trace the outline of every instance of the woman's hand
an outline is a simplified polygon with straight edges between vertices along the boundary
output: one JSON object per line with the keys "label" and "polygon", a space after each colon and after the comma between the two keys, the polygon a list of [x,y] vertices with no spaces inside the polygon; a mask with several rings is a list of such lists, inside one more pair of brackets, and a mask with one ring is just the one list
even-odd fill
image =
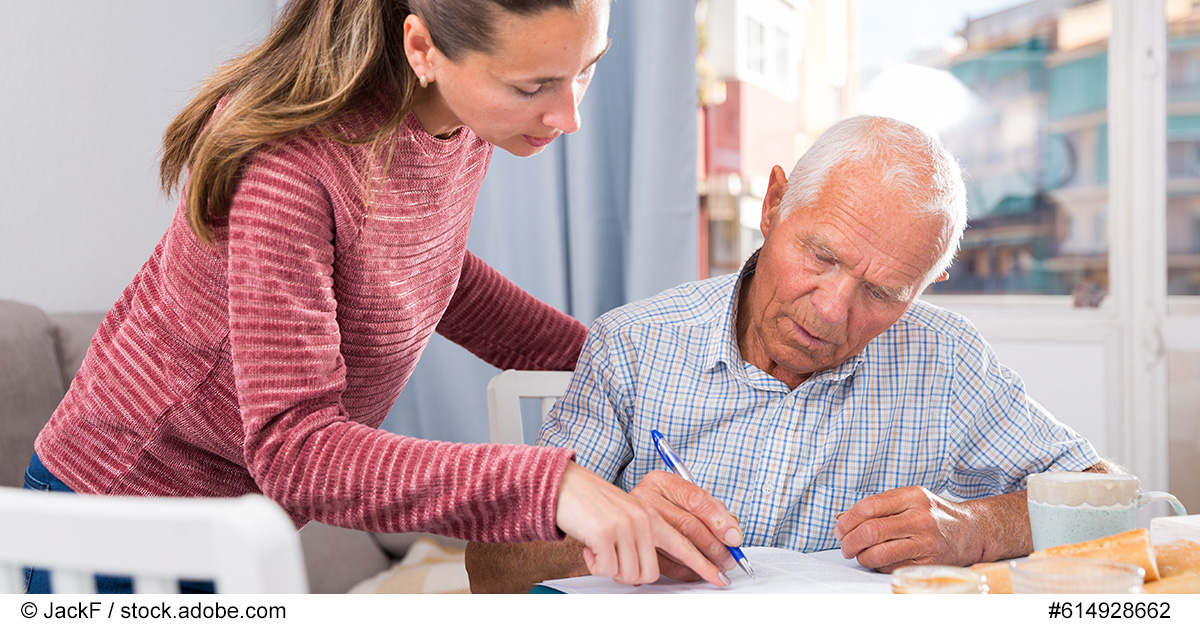
{"label": "woman's hand", "polygon": [[570,462],[564,472],[557,499],[556,521],[560,529],[584,544],[584,561],[591,574],[609,577],[622,584],[645,584],[654,582],[660,577],[657,554],[659,550],[714,585],[723,586],[730,584],[728,578],[714,565],[685,537],[639,500],[574,462]]}

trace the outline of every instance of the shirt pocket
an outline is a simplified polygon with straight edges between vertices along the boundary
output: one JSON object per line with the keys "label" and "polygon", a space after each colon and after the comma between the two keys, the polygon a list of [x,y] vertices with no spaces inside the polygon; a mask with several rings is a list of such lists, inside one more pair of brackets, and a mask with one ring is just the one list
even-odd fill
{"label": "shirt pocket", "polygon": [[849,509],[860,500],[873,494],[843,487],[814,484],[807,494],[807,500],[799,503],[800,514],[795,518],[788,520],[795,524],[796,529],[791,536],[784,536],[780,538],[795,538],[798,544],[793,545],[805,552],[812,552],[841,547],[839,542],[834,538],[833,532],[837,515]]}
{"label": "shirt pocket", "polygon": [[837,515],[848,510],[862,499],[871,496],[874,492],[867,492],[852,488],[815,484],[813,488],[810,510],[814,517],[828,518],[831,530]]}

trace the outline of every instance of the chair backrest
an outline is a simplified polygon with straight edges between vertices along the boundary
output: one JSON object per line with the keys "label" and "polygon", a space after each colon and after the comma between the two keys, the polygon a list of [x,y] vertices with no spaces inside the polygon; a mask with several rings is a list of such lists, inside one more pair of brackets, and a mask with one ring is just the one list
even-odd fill
{"label": "chair backrest", "polygon": [[487,388],[488,411],[491,443],[525,443],[521,409],[521,399],[537,399],[541,401],[541,419],[549,412],[555,401],[563,395],[573,373],[569,371],[529,371],[507,370],[491,379]]}
{"label": "chair backrest", "polygon": [[218,593],[307,593],[307,583],[298,535],[291,520],[279,506],[261,495],[248,495],[238,498],[165,498],[106,496],[0,488],[0,592],[19,593],[24,589],[23,567],[32,566],[50,571],[53,593],[95,593],[94,574],[132,576],[137,593],[178,593],[178,580],[213,580]]}

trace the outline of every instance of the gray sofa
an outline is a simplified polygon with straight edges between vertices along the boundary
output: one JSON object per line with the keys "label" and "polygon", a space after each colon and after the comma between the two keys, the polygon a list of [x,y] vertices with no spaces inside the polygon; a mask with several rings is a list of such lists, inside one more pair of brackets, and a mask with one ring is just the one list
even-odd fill
{"label": "gray sofa", "polygon": [[[24,472],[32,455],[34,439],[63,397],[104,314],[100,312],[48,314],[36,306],[0,299],[0,486],[23,487]],[[371,534],[311,522],[301,532],[311,593],[344,593],[358,583],[387,569],[403,554],[416,534]]]}

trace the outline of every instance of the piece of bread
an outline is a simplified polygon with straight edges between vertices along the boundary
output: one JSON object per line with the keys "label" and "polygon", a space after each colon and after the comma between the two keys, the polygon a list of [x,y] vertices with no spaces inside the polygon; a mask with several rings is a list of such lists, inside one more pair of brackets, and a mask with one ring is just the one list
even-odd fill
{"label": "piece of bread", "polygon": [[1158,545],[1154,545],[1153,549],[1160,578],[1166,578],[1191,574],[1200,575],[1200,543],[1191,540],[1179,539],[1169,543]]}
{"label": "piece of bread", "polygon": [[1157,580],[1153,582],[1148,582],[1143,585],[1143,593],[1148,594],[1200,594],[1200,572],[1190,574],[1179,574]]}
{"label": "piece of bread", "polygon": [[1154,552],[1147,529],[1136,529],[1119,534],[1083,542],[1046,548],[1029,554],[1031,558],[1046,557],[1071,557],[1090,558],[1127,563],[1142,567],[1145,571],[1144,581],[1148,583],[1160,578]]}
{"label": "piece of bread", "polygon": [[982,575],[986,578],[987,593],[992,594],[1012,594],[1011,579],[1009,567],[1009,562],[1005,562],[978,563],[969,567],[973,571]]}
{"label": "piece of bread", "polygon": [[1200,513],[1180,516],[1159,517],[1151,518],[1149,526],[1152,540],[1157,544],[1165,544],[1180,539],[1189,540],[1200,542]]}

